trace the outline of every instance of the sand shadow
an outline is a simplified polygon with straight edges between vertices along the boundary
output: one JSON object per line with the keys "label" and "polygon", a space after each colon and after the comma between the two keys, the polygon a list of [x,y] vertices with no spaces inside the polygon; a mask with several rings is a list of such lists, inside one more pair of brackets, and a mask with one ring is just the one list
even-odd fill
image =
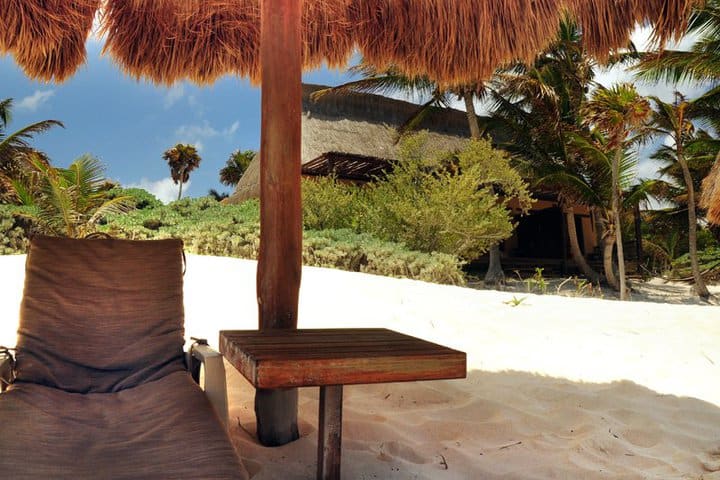
{"label": "sand shadow", "polygon": [[[494,373],[474,370],[463,380],[350,386],[345,389],[343,436],[343,478],[385,478],[412,479],[461,478],[506,479],[551,478],[644,478],[651,473],[657,478],[720,478],[720,407],[697,399],[662,394],[628,381],[608,383],[585,383],[515,371]],[[317,388],[302,389],[300,396],[300,441],[273,449],[261,447],[254,438],[253,390],[251,386],[235,372],[229,372],[232,437],[254,479],[315,479],[317,428]]]}

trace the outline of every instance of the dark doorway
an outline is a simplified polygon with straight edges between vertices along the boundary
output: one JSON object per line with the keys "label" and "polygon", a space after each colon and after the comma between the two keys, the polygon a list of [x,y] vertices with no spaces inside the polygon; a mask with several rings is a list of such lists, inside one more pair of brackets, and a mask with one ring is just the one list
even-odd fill
{"label": "dark doorway", "polygon": [[517,228],[518,245],[517,252],[517,257],[549,258],[562,259],[563,253],[562,223],[563,219],[560,209],[556,208],[549,208],[534,212],[520,219]]}

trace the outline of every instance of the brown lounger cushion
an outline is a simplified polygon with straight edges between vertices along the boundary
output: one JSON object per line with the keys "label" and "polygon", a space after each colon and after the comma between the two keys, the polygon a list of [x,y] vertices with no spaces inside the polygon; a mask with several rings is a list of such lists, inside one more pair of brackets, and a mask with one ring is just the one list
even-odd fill
{"label": "brown lounger cushion", "polygon": [[168,479],[199,480],[225,480],[246,479],[247,475],[205,395],[186,372],[178,372],[137,387],[110,394],[85,394],[69,393],[50,387],[24,383],[16,384],[0,397],[0,478],[17,480],[60,479],[87,480],[105,479],[120,480],[164,480]]}
{"label": "brown lounger cushion", "polygon": [[170,373],[183,370],[184,318],[182,290],[182,244],[180,240],[141,241],[37,237],[32,240],[27,260],[25,287],[21,310],[17,349],[18,382],[29,382],[58,388],[70,392],[115,392],[161,378]]}

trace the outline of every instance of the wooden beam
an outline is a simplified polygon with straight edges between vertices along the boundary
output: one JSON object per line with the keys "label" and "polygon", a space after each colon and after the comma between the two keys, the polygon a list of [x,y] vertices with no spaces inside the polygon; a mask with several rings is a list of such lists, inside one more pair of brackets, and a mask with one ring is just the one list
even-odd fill
{"label": "wooden beam", "polygon": [[[300,179],[301,119],[302,98],[301,79],[301,0],[262,0],[261,5],[261,43],[260,47],[262,96],[260,163],[260,208],[261,234],[258,263],[257,290],[260,329],[296,328],[302,260],[302,229]],[[298,438],[297,421],[297,392],[285,390],[259,392],[256,397],[256,411],[259,440],[265,445],[282,445]]]}
{"label": "wooden beam", "polygon": [[339,480],[341,469],[342,410],[343,390],[343,385],[320,386],[318,437],[318,457],[317,480]]}

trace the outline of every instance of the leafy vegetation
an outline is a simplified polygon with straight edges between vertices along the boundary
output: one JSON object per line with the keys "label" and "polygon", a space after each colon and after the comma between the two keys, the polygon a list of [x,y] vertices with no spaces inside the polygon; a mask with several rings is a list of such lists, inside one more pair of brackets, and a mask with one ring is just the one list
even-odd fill
{"label": "leafy vegetation", "polygon": [[108,215],[128,212],[132,207],[132,198],[120,195],[111,197],[108,193],[107,183],[104,176],[104,167],[95,157],[83,156],[74,161],[68,168],[56,168],[35,157],[26,158],[27,165],[24,173],[14,178],[8,178],[9,193],[13,195],[16,203],[28,207],[23,214],[32,224],[35,231],[49,235],[73,237],[83,237],[95,231],[99,223]]}
{"label": "leafy vegetation", "polygon": [[26,251],[28,244],[28,239],[26,231],[28,225],[23,219],[23,213],[27,213],[27,208],[6,204],[0,204],[0,255],[18,254]]}
{"label": "leafy vegetation", "polygon": [[[257,258],[259,246],[259,204],[253,200],[236,205],[222,205],[210,197],[195,199],[185,199],[166,205],[162,205],[135,210],[125,215],[110,215],[100,230],[120,238],[141,239],[165,238],[174,237],[183,239],[186,249],[191,253],[253,259]],[[357,234],[348,230],[305,231],[303,246],[303,260],[306,265],[328,267],[450,284],[464,284],[464,279],[460,262],[457,257],[438,253],[424,253],[411,250],[400,244],[382,241],[370,235]]]}
{"label": "leafy vegetation", "polygon": [[110,200],[119,197],[129,197],[129,200],[135,209],[140,210],[159,207],[163,205],[163,203],[146,190],[139,188],[130,188],[114,187],[107,191],[107,195]]}
{"label": "leafy vegetation", "polygon": [[9,98],[0,101],[0,200],[8,200],[8,189],[7,182],[2,179],[14,178],[24,172],[27,157],[32,155],[47,163],[47,159],[44,154],[31,147],[30,142],[35,135],[42,133],[56,126],[63,127],[62,123],[56,120],[45,120],[28,125],[13,133],[7,133],[6,130],[12,119],[12,110],[13,100]]}
{"label": "leafy vegetation", "polygon": [[[361,187],[338,182],[333,179],[311,180],[304,181],[304,221],[307,229],[350,229],[360,233],[368,233],[388,241],[403,243],[412,249],[427,252],[442,252],[466,259],[476,258],[493,244],[510,236],[513,228],[509,212],[503,203],[517,197],[523,209],[529,207],[530,197],[525,184],[517,172],[510,167],[507,156],[500,151],[492,149],[488,141],[471,141],[465,149],[455,154],[446,152],[433,152],[424,134],[406,137],[400,147],[400,159],[393,170],[386,178]],[[495,188],[504,193],[502,199],[495,193]]]}

